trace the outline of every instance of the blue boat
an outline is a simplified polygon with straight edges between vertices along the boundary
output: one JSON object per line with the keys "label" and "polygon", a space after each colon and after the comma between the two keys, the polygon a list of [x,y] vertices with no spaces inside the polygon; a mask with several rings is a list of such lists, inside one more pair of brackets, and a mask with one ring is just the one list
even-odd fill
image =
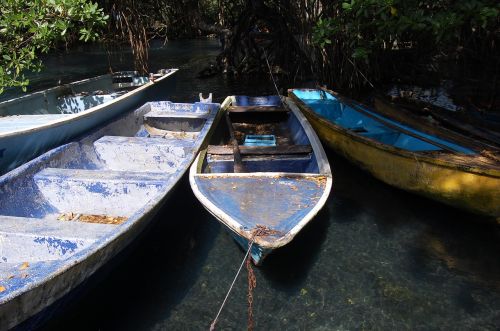
{"label": "blue boat", "polygon": [[221,106],[225,120],[220,120],[207,147],[201,151],[190,170],[190,182],[193,192],[207,210],[229,229],[244,250],[248,250],[255,264],[259,266],[270,252],[289,243],[297,234],[318,212],[323,206],[330,192],[332,184],[332,176],[327,158],[319,140],[312,128],[296,106],[290,99],[276,96],[262,97],[233,96],[227,98]]}
{"label": "blue boat", "polygon": [[171,77],[178,69],[167,69],[143,78],[135,72],[121,72],[104,75],[72,83],[59,86],[6,101],[0,103],[0,175],[14,168],[44,152],[67,141],[72,138],[98,126],[118,115],[130,109],[138,107],[148,101],[165,100],[169,91],[173,89],[175,83]]}
{"label": "blue boat", "polygon": [[76,141],[65,144],[50,151],[0,177],[0,330],[9,329],[28,319],[67,294],[84,281],[132,242],[150,222],[190,165],[211,131],[212,124],[218,119],[219,104],[213,103],[182,104],[163,101],[147,103]]}

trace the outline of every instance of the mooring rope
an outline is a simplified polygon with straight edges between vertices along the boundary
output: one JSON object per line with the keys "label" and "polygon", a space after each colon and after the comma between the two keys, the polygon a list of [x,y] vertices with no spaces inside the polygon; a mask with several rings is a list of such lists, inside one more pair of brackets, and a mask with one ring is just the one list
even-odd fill
{"label": "mooring rope", "polygon": [[253,237],[250,243],[249,242],[249,247],[241,264],[236,274],[228,291],[215,318],[211,324],[210,329],[210,331],[211,331],[215,330],[215,326],[222,311],[223,307],[224,307],[229,296],[240,273],[245,262],[250,253],[252,247],[255,239],[255,235]]}
{"label": "mooring rope", "polygon": [[273,75],[272,70],[269,63],[268,59],[267,54],[264,48],[261,47],[262,51],[263,51],[267,66],[273,83],[278,96],[280,97],[280,102],[281,102],[283,107],[285,107],[285,106],[280,96],[280,93]]}

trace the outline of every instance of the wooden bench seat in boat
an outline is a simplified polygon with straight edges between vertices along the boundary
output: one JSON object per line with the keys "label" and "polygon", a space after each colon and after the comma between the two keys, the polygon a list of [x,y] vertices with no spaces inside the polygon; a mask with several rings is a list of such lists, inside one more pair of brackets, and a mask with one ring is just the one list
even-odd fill
{"label": "wooden bench seat in boat", "polygon": [[105,136],[94,142],[94,148],[100,160],[111,170],[133,171],[142,172],[149,171],[171,173],[175,172],[181,164],[192,151],[194,139],[174,139],[146,137]]}
{"label": "wooden bench seat in boat", "polygon": [[[250,172],[274,171],[281,172],[297,172],[297,168],[306,171],[311,163],[311,156],[313,151],[311,145],[279,145],[277,146],[239,146],[245,171]],[[209,145],[207,149],[207,163],[213,173],[232,172],[234,159],[232,146]]]}
{"label": "wooden bench seat in boat", "polygon": [[172,177],[160,172],[156,173],[150,172],[115,171],[107,169],[101,170],[72,169],[60,168],[46,168],[34,175],[34,180],[39,190],[47,201],[60,212],[71,213],[93,214],[128,217],[143,206],[144,202],[153,198],[164,190]]}
{"label": "wooden bench seat in boat", "polygon": [[228,112],[233,113],[246,113],[250,112],[269,113],[284,113],[289,112],[289,110],[283,107],[279,106],[232,106],[228,107]]}
{"label": "wooden bench seat in boat", "polygon": [[[240,154],[243,155],[278,155],[301,154],[308,154],[312,152],[312,147],[309,145],[280,145],[276,146],[239,146]],[[233,147],[228,145],[209,145],[207,149],[207,154],[218,155],[233,155]]]}
{"label": "wooden bench seat in boat", "polygon": [[57,215],[51,215],[45,219],[9,216],[2,215],[0,218],[0,239],[2,243],[0,250],[0,258],[2,258],[2,265],[6,263],[21,263],[61,259],[73,254],[91,244],[96,240],[113,231],[116,225],[106,224],[87,223],[75,221],[65,221],[57,220]]}
{"label": "wooden bench seat in boat", "polygon": [[65,238],[98,239],[112,230],[118,225],[81,222],[77,221],[67,221],[57,220],[58,214],[49,215],[44,218],[37,218],[23,217],[0,215],[0,234],[31,236],[31,235]]}

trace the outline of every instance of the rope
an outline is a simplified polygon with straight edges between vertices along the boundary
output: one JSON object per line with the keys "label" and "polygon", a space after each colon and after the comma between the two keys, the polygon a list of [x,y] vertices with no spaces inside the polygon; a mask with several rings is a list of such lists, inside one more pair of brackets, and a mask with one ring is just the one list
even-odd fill
{"label": "rope", "polygon": [[[273,83],[278,96],[280,96],[280,93],[273,75],[272,72],[268,59],[267,54],[264,48],[261,47],[264,54],[267,66]],[[284,106],[283,102],[280,97],[280,100],[283,106]]]}
{"label": "rope", "polygon": [[214,331],[215,330],[215,326],[222,310],[225,305],[228,298],[240,273],[245,262],[250,253],[252,247],[255,239],[255,235],[249,244],[249,247],[241,264],[236,274],[221,306],[215,318],[211,324],[210,329],[210,331]]}
{"label": "rope", "polygon": [[370,81],[363,73],[362,71],[358,69],[354,62],[348,57],[346,57],[348,61],[352,64],[354,68],[365,80],[373,89],[375,88],[373,84]]}

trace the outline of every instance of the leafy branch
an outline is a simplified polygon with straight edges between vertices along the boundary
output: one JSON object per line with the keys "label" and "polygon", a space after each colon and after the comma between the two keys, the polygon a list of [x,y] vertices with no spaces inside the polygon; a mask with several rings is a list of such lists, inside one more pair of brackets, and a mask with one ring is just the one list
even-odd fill
{"label": "leafy branch", "polygon": [[108,17],[98,5],[87,0],[2,0],[2,6],[0,6],[0,94],[7,87],[20,87],[25,91],[29,81],[24,74],[28,71],[36,72],[41,70],[42,64],[39,58],[41,54],[47,53],[61,43],[69,43],[78,39],[85,42],[96,40],[99,36],[99,31],[106,23]]}

